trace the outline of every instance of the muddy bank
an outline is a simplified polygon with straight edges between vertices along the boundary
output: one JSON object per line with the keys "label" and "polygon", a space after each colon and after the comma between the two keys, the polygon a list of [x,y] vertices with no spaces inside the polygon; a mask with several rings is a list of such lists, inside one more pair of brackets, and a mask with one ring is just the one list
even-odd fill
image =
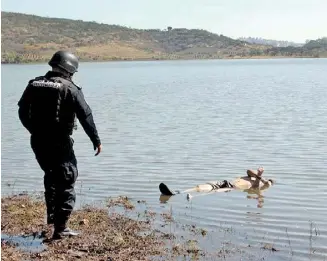
{"label": "muddy bank", "polygon": [[[2,232],[1,246],[2,250],[1,256],[2,260],[45,260],[49,261],[56,260],[160,260],[175,260],[179,256],[188,256],[201,255],[201,251],[196,245],[196,240],[184,239],[175,244],[166,244],[176,236],[165,233],[153,228],[153,222],[156,217],[155,213],[148,211],[137,213],[137,220],[110,210],[117,207],[130,211],[135,209],[133,204],[125,197],[120,197],[108,200],[105,207],[85,206],[78,210],[74,211],[68,226],[82,233],[78,236],[55,241],[51,240],[52,227],[45,225],[45,215],[46,211],[43,199],[27,195],[19,195],[2,198],[1,200],[2,208],[1,212],[2,218],[1,226]],[[163,219],[162,227],[172,220],[169,213],[161,215]],[[137,204],[145,204],[145,202],[138,201]]]}
{"label": "muddy bank", "polygon": [[[151,226],[152,216],[145,213],[143,220],[134,220],[117,213],[111,213],[105,208],[99,208],[90,206],[86,206],[74,212],[69,223],[70,227],[82,233],[78,236],[56,241],[51,240],[52,227],[45,225],[45,206],[42,200],[25,195],[2,198],[2,222],[1,226],[2,230],[2,260],[88,260],[144,260],[149,257],[162,255],[164,252],[164,244],[159,233],[152,232],[144,234],[148,231],[151,231]],[[132,208],[127,199],[119,198],[116,200],[111,200],[108,204],[108,208],[118,205],[121,205],[127,208]]]}
{"label": "muddy bank", "polygon": [[[118,260],[180,260],[231,260],[235,260],[240,257],[244,260],[252,260],[253,256],[248,254],[238,246],[228,244],[211,252],[201,249],[198,243],[201,238],[207,237],[207,231],[199,227],[183,225],[184,229],[187,233],[181,236],[170,228],[175,221],[171,212],[157,214],[147,209],[141,212],[136,210],[135,204],[147,204],[143,201],[131,202],[127,197],[120,197],[107,200],[103,206],[95,206],[86,205],[73,212],[68,226],[80,232],[80,236],[51,241],[52,227],[46,225],[45,215],[46,211],[42,198],[24,194],[6,197],[1,199],[1,227],[2,231],[1,246],[1,259],[14,261],[43,260],[51,261],[58,260],[100,260],[111,261]],[[116,211],[118,207],[124,211]]]}

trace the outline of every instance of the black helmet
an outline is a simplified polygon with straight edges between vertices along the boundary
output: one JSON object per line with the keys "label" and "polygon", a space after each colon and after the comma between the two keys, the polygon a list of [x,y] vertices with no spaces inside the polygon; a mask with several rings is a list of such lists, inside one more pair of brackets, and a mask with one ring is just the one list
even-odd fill
{"label": "black helmet", "polygon": [[64,51],[57,51],[52,57],[48,64],[52,67],[59,67],[72,74],[76,72],[77,72],[78,67],[79,63],[78,64],[78,59],[74,54]]}

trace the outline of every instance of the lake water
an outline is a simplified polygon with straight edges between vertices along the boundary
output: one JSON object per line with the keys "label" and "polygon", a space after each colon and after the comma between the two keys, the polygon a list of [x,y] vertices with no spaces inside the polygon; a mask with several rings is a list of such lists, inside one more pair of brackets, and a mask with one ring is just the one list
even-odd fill
{"label": "lake water", "polygon": [[[223,224],[232,228],[239,233],[237,237],[240,243],[249,242],[254,245],[261,243],[272,243],[279,251],[270,256],[270,260],[289,260],[293,253],[293,260],[327,260],[327,185],[327,72],[327,59],[278,59],[274,60],[236,60],[82,63],[75,79],[83,88],[85,96],[93,111],[103,146],[103,153],[94,158],[93,146],[79,124],[73,136],[79,167],[79,178],[76,186],[79,202],[102,200],[110,196],[126,195],[138,200],[146,200],[155,211],[166,211],[172,208],[174,217],[185,223],[198,225],[212,231],[217,231]],[[35,76],[44,74],[49,68],[46,64],[36,65],[2,65],[1,93],[2,127],[2,148],[1,161],[2,194],[23,191],[43,191],[43,175],[29,146],[29,135],[19,122],[17,111],[17,103],[29,79]],[[248,168],[256,168],[261,165],[265,167],[265,177],[276,179],[276,185],[262,193],[260,202],[252,195],[242,192],[219,193],[194,197],[189,203],[184,195],[173,196],[166,204],[160,203],[158,185],[163,182],[173,189],[185,189],[212,180],[232,179],[244,175]],[[213,241],[212,248],[219,248]]]}

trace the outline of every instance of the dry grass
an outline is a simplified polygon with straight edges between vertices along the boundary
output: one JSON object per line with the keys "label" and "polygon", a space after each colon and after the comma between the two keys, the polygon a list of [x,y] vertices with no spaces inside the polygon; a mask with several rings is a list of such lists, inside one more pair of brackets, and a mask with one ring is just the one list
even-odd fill
{"label": "dry grass", "polygon": [[[44,236],[44,243],[47,247],[47,250],[40,253],[35,253],[21,252],[13,246],[7,242],[2,242],[2,260],[21,260],[22,258],[51,261],[52,260],[111,260],[145,260],[149,257],[162,254],[164,250],[164,243],[159,234],[153,233],[143,233],[144,231],[151,230],[151,224],[150,219],[143,221],[137,221],[115,213],[108,214],[108,210],[88,206],[74,212],[70,221],[70,227],[81,232],[80,236],[54,241],[50,240],[51,232],[50,228],[44,225],[45,209],[43,202],[39,200],[34,200],[27,196],[15,196],[2,199],[2,233],[9,235],[34,235],[38,237],[40,233]],[[112,200],[110,204],[118,204]],[[124,205],[130,206],[125,200]]]}
{"label": "dry grass", "polygon": [[43,228],[44,221],[46,212],[44,203],[39,200],[31,198],[26,195],[17,195],[1,199],[1,228],[2,232],[13,235],[32,232],[37,231]]}
{"label": "dry grass", "polygon": [[[179,257],[197,258],[209,255],[200,248],[196,238],[205,236],[204,230],[198,229],[194,226],[186,229],[190,231],[190,238],[186,237],[180,238],[175,235],[173,230],[168,233],[153,228],[153,224],[157,217],[156,213],[146,209],[143,213],[135,212],[135,205],[126,197],[110,198],[106,203],[106,207],[99,207],[87,205],[78,210],[74,211],[69,222],[69,227],[80,232],[80,236],[51,241],[52,229],[45,224],[45,205],[42,199],[24,195],[6,197],[1,199],[2,207],[1,211],[2,219],[1,229],[3,234],[9,236],[9,241],[2,240],[2,249],[1,256],[2,260],[20,261],[25,260],[44,260],[48,261],[61,260],[71,261],[76,260],[107,260],[151,260],[155,258],[162,260],[175,260]],[[175,222],[171,211],[161,214],[161,227],[170,226]],[[130,213],[138,213],[139,217],[135,219],[129,218],[126,214],[120,214],[113,209],[120,206]],[[13,238],[19,236],[25,243],[25,249],[18,248],[23,246],[14,244]],[[45,246],[43,251],[33,251],[33,246]],[[142,201],[136,201],[138,203],[147,204]]]}
{"label": "dry grass", "polygon": [[[106,203],[105,207],[87,205],[73,212],[68,226],[80,232],[80,236],[51,241],[52,229],[45,224],[45,217],[46,209],[42,199],[23,194],[15,196],[6,197],[1,199],[2,236],[9,235],[9,241],[2,239],[1,244],[1,260],[15,261],[42,260],[50,261],[59,260],[71,261],[76,260],[88,261],[131,260],[176,260],[180,258],[184,260],[228,260],[237,258],[244,260],[268,260],[268,255],[279,250],[272,244],[264,243],[264,238],[260,249],[255,250],[252,246],[245,247],[236,246],[225,240],[226,228],[215,232],[215,235],[220,234],[223,238],[222,245],[218,244],[216,249],[210,252],[201,248],[201,239],[211,239],[207,231],[194,225],[182,225],[174,220],[172,209],[165,213],[161,213],[158,220],[158,214],[147,209],[141,213],[136,211],[135,205],[126,197],[109,198]],[[19,237],[25,242],[25,249],[18,248],[23,245],[14,245],[10,237]],[[32,252],[37,245],[46,247],[44,251]],[[183,237],[176,233],[175,227],[183,228]],[[126,213],[115,212],[116,207],[123,208]],[[140,214],[135,219],[128,217],[128,215]],[[136,203],[147,204],[143,200]]]}
{"label": "dry grass", "polygon": [[143,49],[141,43],[139,47],[136,43],[127,44],[111,42],[107,44],[100,44],[76,47],[69,47],[63,44],[48,43],[28,45],[24,45],[24,50],[19,54],[20,58],[25,61],[46,61],[50,59],[54,52],[60,49],[71,51],[77,55],[81,61],[102,61],[125,60],[151,60],[167,58],[167,55],[162,53],[158,51],[153,51],[145,45]]}
{"label": "dry grass", "polygon": [[156,54],[149,52],[147,52],[143,50],[124,44],[118,43],[107,43],[109,44],[102,45],[84,46],[76,48],[77,53],[82,53],[86,55],[89,55],[93,57],[98,57],[102,59],[108,59],[112,57],[116,57],[122,59],[139,59],[141,58],[146,59],[151,58]]}

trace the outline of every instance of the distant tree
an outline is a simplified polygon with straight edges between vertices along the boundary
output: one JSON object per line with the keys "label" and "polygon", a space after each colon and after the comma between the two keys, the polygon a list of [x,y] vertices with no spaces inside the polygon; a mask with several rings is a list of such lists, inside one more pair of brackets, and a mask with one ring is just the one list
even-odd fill
{"label": "distant tree", "polygon": [[171,31],[172,29],[171,25],[170,27],[169,25],[167,28],[168,31]]}

